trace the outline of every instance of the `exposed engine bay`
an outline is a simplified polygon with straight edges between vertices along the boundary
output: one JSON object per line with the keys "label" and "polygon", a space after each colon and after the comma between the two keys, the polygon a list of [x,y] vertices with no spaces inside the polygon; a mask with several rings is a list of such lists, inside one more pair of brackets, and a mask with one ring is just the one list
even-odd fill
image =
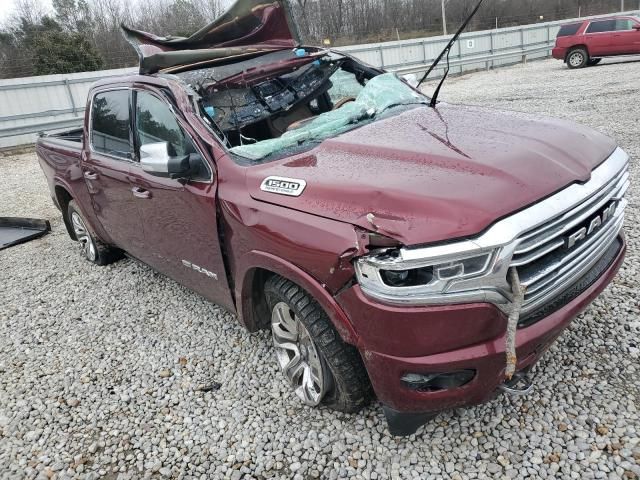
{"label": "exposed engine bay", "polygon": [[[373,105],[356,105],[358,98],[370,80],[378,76],[392,76],[349,57],[334,52],[317,49],[295,49],[291,51],[274,52],[261,57],[231,64],[183,72],[176,74],[200,94],[203,115],[218,132],[232,152],[254,159],[269,155],[277,150],[299,144],[313,137],[325,137],[331,132],[323,128],[319,133],[318,126],[332,125],[336,133],[363,119],[372,118],[380,110]],[[403,91],[399,103],[407,103],[407,95],[411,103],[422,103],[422,96],[394,76],[395,81],[408,91]]]}
{"label": "exposed engine bay", "polygon": [[[330,78],[337,69],[339,64],[332,62],[315,62],[296,71],[245,88],[212,88],[208,97],[204,103],[205,111],[211,111],[212,107],[215,113],[212,118],[225,133],[234,145],[240,145],[239,135],[259,140],[281,136],[293,123],[329,110],[332,106],[326,94],[332,86]],[[317,100],[312,107],[311,100]]]}

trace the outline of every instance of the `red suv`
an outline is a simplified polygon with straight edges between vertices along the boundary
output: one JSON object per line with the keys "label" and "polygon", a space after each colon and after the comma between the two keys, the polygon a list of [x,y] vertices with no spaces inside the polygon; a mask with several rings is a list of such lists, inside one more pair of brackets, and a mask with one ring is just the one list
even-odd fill
{"label": "red suv", "polygon": [[562,60],[572,69],[595,65],[600,62],[602,57],[624,55],[640,54],[640,18],[631,16],[621,16],[586,20],[581,22],[564,25],[559,31],[556,41],[556,45],[552,52],[552,56],[557,59]]}

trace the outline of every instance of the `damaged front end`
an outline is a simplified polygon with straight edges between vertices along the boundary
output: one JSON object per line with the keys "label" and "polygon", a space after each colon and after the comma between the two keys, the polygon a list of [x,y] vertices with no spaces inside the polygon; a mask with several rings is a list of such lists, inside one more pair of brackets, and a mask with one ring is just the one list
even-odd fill
{"label": "damaged front end", "polygon": [[493,303],[504,308],[510,301],[510,285],[506,282],[509,256],[504,249],[494,248],[481,248],[470,241],[461,242],[426,248],[394,248],[360,258],[355,264],[358,280],[364,293],[369,296],[385,303],[400,305],[441,305],[476,302],[486,302]]}

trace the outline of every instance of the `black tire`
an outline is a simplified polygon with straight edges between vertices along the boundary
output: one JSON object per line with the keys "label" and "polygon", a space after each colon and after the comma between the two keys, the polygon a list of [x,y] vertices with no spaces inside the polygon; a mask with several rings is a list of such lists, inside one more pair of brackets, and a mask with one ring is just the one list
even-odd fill
{"label": "black tire", "polygon": [[599,58],[593,58],[595,59],[590,59],[588,62],[588,66],[593,66],[598,65],[601,61],[603,59]]}
{"label": "black tire", "polygon": [[574,69],[582,68],[588,65],[590,60],[589,55],[586,49],[582,48],[576,48],[572,50],[567,54],[566,62],[569,69]]}
{"label": "black tire", "polygon": [[100,266],[104,266],[112,263],[122,258],[122,252],[107,245],[101,242],[87,226],[88,224],[81,211],[73,199],[68,204],[66,220],[75,238],[75,240],[82,244],[82,254],[87,261]]}
{"label": "black tire", "polygon": [[310,294],[294,283],[279,276],[275,275],[268,279],[265,285],[265,296],[270,312],[274,312],[274,307],[281,302],[285,302],[306,329],[322,360],[327,367],[331,378],[330,387],[321,399],[320,403],[335,410],[348,413],[354,413],[360,410],[369,403],[372,397],[372,390],[369,378],[359,353],[357,349],[343,341],[325,312]]}

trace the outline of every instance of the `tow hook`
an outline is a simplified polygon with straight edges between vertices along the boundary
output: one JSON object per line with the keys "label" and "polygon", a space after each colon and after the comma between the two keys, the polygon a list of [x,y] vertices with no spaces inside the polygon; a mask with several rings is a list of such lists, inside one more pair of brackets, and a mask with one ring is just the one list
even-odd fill
{"label": "tow hook", "polygon": [[521,371],[515,373],[511,379],[499,385],[499,389],[505,393],[515,396],[523,396],[529,394],[534,388],[530,371]]}

